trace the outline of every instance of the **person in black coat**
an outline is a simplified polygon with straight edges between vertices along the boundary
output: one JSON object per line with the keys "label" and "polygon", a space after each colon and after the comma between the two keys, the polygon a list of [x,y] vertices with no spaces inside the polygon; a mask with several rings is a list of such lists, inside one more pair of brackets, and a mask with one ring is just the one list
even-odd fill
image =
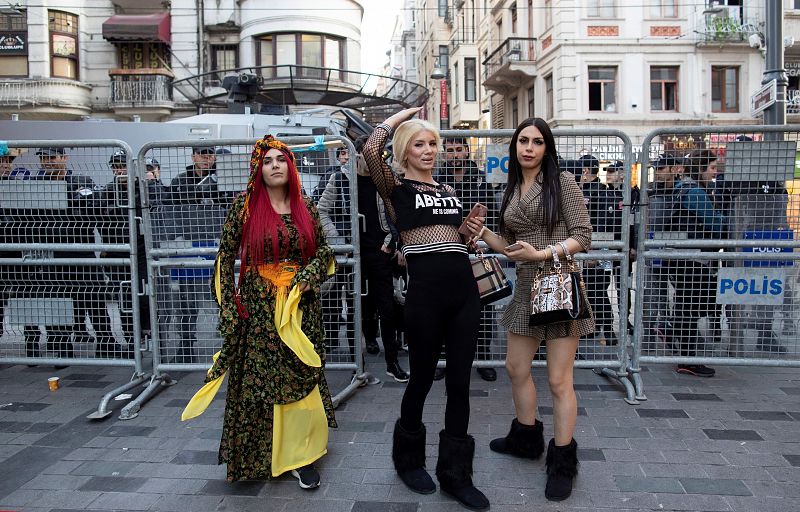
{"label": "person in black coat", "polygon": [[[494,192],[486,181],[486,175],[470,157],[470,148],[464,136],[445,139],[444,146],[445,151],[443,163],[436,178],[439,183],[453,187],[464,206],[466,212],[475,204],[479,202],[487,207],[486,224],[489,229],[496,229],[496,221],[498,217]],[[481,324],[480,331],[483,337],[479,340],[476,350],[476,359],[487,361],[491,359],[491,341],[493,329],[493,323],[487,307],[481,307]],[[496,381],[496,369],[479,367],[477,371],[481,378],[486,381]],[[437,368],[434,379],[441,380],[447,372],[444,368]]]}
{"label": "person in black coat", "polygon": [[[106,307],[108,291],[101,267],[91,265],[81,266],[71,265],[67,261],[62,265],[25,266],[25,295],[34,298],[40,297],[70,299],[74,315],[72,324],[46,325],[47,339],[46,349],[57,354],[62,359],[75,357],[73,341],[83,343],[91,342],[91,338],[85,328],[85,319],[88,314],[97,337],[97,348],[113,342],[110,320]],[[83,246],[95,243],[95,231],[101,213],[96,193],[97,189],[91,177],[74,174],[68,166],[68,156],[62,147],[50,147],[37,149],[36,154],[40,159],[41,173],[30,179],[45,181],[62,181],[66,183],[67,199],[67,210],[46,209],[23,212],[16,220],[20,234],[27,240],[34,240],[38,243],[65,244]],[[23,258],[34,259],[93,259],[96,255],[91,251],[23,250]],[[27,357],[37,357],[41,355],[39,343],[39,330],[37,325],[25,325],[24,330]]]}
{"label": "person in black coat", "polygon": [[[593,245],[602,246],[602,243],[594,244],[595,239],[598,242],[614,240],[615,227],[614,222],[614,216],[617,206],[614,194],[598,179],[599,169],[599,161],[593,155],[583,155],[580,160],[582,172],[580,182],[584,197],[584,202],[589,213],[593,229]],[[613,311],[608,292],[612,276],[613,266],[611,260],[586,260],[584,268],[584,274],[588,295],[588,299],[594,309],[597,328],[603,330],[603,334],[608,345],[617,345],[617,340],[613,330]]]}

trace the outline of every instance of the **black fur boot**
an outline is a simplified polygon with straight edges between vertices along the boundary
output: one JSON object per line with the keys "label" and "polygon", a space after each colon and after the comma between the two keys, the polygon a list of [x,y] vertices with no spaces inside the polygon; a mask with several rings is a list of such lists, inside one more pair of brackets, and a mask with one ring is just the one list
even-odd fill
{"label": "black fur boot", "polygon": [[472,436],[457,437],[447,434],[443,429],[440,433],[439,454],[436,470],[436,474],[442,491],[455,499],[468,509],[478,511],[484,511],[489,509],[490,503],[484,494],[473,485],[472,479],[475,442]]}
{"label": "black fur boot", "polygon": [[555,440],[551,439],[548,446],[546,460],[547,481],[546,485],[545,494],[546,498],[551,501],[561,501],[566,499],[570,496],[572,489],[573,481],[578,472],[577,467],[578,463],[577,454],[577,443],[573,438],[567,446],[559,446],[555,445]]}
{"label": "black fur boot", "polygon": [[425,469],[425,449],[426,431],[423,424],[416,432],[410,432],[403,429],[398,418],[395,427],[393,437],[392,457],[396,471],[401,479],[410,490],[422,494],[430,494],[436,491],[436,486],[429,474]]}
{"label": "black fur boot", "polygon": [[544,449],[543,425],[540,421],[536,420],[533,426],[522,424],[515,418],[512,422],[510,430],[507,436],[495,439],[491,441],[489,446],[491,450],[500,453],[507,454],[523,458],[537,459],[543,454]]}

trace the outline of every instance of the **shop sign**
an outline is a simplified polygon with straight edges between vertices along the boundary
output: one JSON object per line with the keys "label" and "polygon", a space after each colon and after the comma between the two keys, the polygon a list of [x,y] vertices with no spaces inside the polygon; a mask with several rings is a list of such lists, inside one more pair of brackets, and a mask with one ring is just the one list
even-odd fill
{"label": "shop sign", "polygon": [[7,33],[5,34],[0,34],[0,54],[25,54],[27,51],[27,35],[22,33]]}

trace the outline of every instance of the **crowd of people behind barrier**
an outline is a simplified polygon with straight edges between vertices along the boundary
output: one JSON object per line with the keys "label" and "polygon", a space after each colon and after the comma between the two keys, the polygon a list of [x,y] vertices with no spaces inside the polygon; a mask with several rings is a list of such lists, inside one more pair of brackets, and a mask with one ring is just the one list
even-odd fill
{"label": "crowd of people behind barrier", "polygon": [[[66,359],[74,357],[74,344],[95,344],[95,358],[131,357],[138,340],[132,340],[133,316],[122,284],[130,280],[130,270],[120,266],[4,266],[4,293],[0,316],[12,300],[57,295],[72,301],[72,321],[57,317],[24,324],[25,356],[35,358],[47,353]],[[362,331],[368,354],[379,354],[378,324],[389,375],[404,383],[408,376],[396,357],[404,336],[394,296],[394,282],[406,276],[396,227],[390,222],[379,194],[363,192],[369,188],[366,171],[358,172],[362,139],[355,155],[357,165],[347,166],[350,156],[346,148],[336,150],[337,164],[326,168],[311,196],[319,205],[326,235],[333,245],[350,243],[350,167],[357,169],[360,212],[365,224],[360,227],[362,276],[370,276],[364,282]],[[45,147],[34,151],[39,160],[39,169],[16,168],[13,163],[25,150],[12,149],[0,158],[0,180],[64,181],[70,195],[67,215],[72,225],[60,222],[59,211],[43,209],[28,213],[3,208],[4,240],[13,244],[35,239],[41,243],[93,243],[97,234],[104,243],[127,244],[129,236],[126,155],[118,149],[107,162],[113,178],[107,186],[97,186],[91,178],[72,172],[66,149]],[[708,355],[720,343],[722,308],[714,302],[717,268],[707,261],[677,260],[649,262],[644,302],[649,311],[644,340],[661,343],[679,356]],[[716,155],[708,150],[687,155],[665,153],[653,163],[653,178],[649,185],[649,231],[689,233],[687,238],[727,238],[734,197],[730,185],[715,175]],[[154,247],[216,247],[219,228],[234,194],[217,190],[216,159],[218,150],[211,146],[193,147],[190,164],[166,185],[161,181],[159,162],[151,157],[146,163],[145,190],[149,199]],[[178,363],[197,362],[210,355],[196,348],[198,316],[207,297],[208,269],[172,267],[154,283],[161,295],[158,316],[165,358]],[[562,168],[572,171],[582,190],[592,223],[596,243],[622,239],[622,229],[631,229],[631,260],[635,260],[636,226],[623,227],[622,161],[612,162],[604,168],[604,180],[600,180],[601,162],[594,156],[586,153],[576,160],[559,160]],[[474,161],[466,138],[443,140],[442,154],[432,175],[441,183],[452,187],[462,199],[488,206],[487,226],[496,229],[499,187],[486,181],[486,174]],[[584,262],[584,275],[597,320],[596,340],[602,345],[615,346],[620,330],[632,327],[615,309],[619,303],[621,269],[618,262],[600,260]],[[325,318],[329,346],[353,355],[352,338],[359,338],[353,325],[352,272],[340,271],[328,289]],[[783,353],[786,349],[772,332],[772,308],[753,307],[758,350]],[[493,315],[484,306],[480,314],[482,336],[477,348],[479,360],[492,359]],[[35,259],[96,257],[91,251],[4,252],[3,256]],[[147,284],[145,245],[140,229],[136,240],[141,288]],[[117,302],[124,340],[116,340],[105,302]],[[150,331],[150,307],[146,298],[140,301],[140,326],[145,335]],[[678,371],[713,376],[713,371],[701,365],[683,365]],[[785,187],[762,188],[763,192],[786,199]],[[482,378],[494,381],[495,373],[492,368],[478,368]],[[139,185],[135,186],[136,217],[142,217]],[[126,257],[126,251],[100,253],[101,259]],[[706,317],[705,336],[698,336],[698,320]],[[347,346],[342,347],[339,334],[342,326],[346,327]],[[631,195],[633,209],[637,206],[638,190],[635,186]],[[794,323],[784,318],[785,330],[791,331]],[[438,368],[435,379],[443,378],[446,370]],[[80,286],[71,277],[84,276]],[[86,328],[87,316],[94,332]],[[743,135],[738,141],[753,140]]]}

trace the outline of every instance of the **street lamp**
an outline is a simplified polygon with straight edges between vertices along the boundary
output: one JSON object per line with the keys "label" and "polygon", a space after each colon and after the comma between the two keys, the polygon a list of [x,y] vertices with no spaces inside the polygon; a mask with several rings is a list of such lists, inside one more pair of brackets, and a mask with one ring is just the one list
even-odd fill
{"label": "street lamp", "polygon": [[436,80],[440,80],[446,78],[447,74],[447,70],[440,66],[439,59],[440,58],[436,57],[434,63],[434,67],[431,73],[430,78]]}

